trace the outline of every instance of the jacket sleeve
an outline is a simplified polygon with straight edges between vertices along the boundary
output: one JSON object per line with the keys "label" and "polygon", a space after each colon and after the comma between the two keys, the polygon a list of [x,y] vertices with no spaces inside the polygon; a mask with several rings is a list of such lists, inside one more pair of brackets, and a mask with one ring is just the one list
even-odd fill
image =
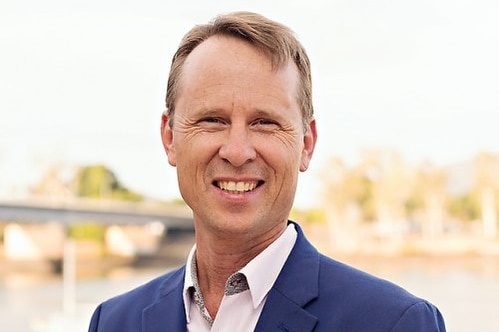
{"label": "jacket sleeve", "polygon": [[98,327],[100,316],[101,309],[101,305],[99,305],[94,312],[91,319],[89,327],[88,332],[98,332]]}
{"label": "jacket sleeve", "polygon": [[400,318],[391,331],[392,332],[444,332],[446,331],[443,317],[437,308],[431,304],[425,301],[416,303],[409,307]]}

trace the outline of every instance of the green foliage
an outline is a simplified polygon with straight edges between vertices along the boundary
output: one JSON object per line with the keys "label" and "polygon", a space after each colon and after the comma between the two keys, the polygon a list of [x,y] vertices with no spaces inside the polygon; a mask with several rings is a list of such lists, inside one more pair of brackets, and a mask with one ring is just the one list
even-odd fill
{"label": "green foliage", "polygon": [[291,213],[290,214],[290,219],[302,223],[323,223],[326,221],[326,217],[324,211],[321,209],[310,209],[304,210],[292,209]]}
{"label": "green foliage", "polygon": [[183,199],[178,198],[171,200],[169,203],[174,206],[178,206],[183,207],[187,206],[187,205]]}
{"label": "green foliage", "polygon": [[320,209],[309,209],[311,210],[307,210],[307,220],[308,222],[317,223],[323,223],[326,221],[326,217],[324,211]]}
{"label": "green foliage", "polygon": [[142,200],[142,195],[133,192],[123,186],[118,180],[113,172],[103,165],[90,165],[82,168],[77,176],[76,183],[77,181],[78,195],[79,197],[112,199],[134,201],[138,201]]}
{"label": "green foliage", "polygon": [[413,194],[406,200],[404,205],[408,215],[410,216],[414,214],[419,211],[423,210],[425,207],[423,200],[421,196],[416,194]]}
{"label": "green foliage", "polygon": [[354,200],[358,205],[361,209],[363,216],[363,220],[374,220],[376,212],[375,211],[375,207],[373,189],[373,181],[365,174],[360,177],[358,188],[354,197]]}
{"label": "green foliage", "polygon": [[451,199],[448,207],[450,215],[460,220],[467,221],[471,221],[475,220],[479,218],[481,209],[479,204],[477,200],[474,195],[468,193],[463,195],[456,198]]}
{"label": "green foliage", "polygon": [[135,202],[140,201],[144,198],[142,196],[129,190],[125,188],[118,188],[114,190],[113,191],[111,197],[118,200],[134,201]]}
{"label": "green foliage", "polygon": [[94,198],[107,196],[111,192],[112,188],[117,186],[117,182],[116,178],[112,172],[108,170],[105,166],[101,165],[96,165],[92,166],[87,166],[82,168],[79,172],[77,181],[78,185],[78,195],[82,197],[90,197]]}
{"label": "green foliage", "polygon": [[70,237],[76,240],[90,240],[98,242],[104,242],[105,230],[105,226],[95,223],[81,223],[77,224],[70,225],[68,232]]}

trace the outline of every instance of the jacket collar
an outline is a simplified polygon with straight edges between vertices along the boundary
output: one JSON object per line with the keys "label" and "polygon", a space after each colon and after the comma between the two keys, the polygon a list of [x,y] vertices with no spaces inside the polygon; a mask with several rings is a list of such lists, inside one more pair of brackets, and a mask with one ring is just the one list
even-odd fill
{"label": "jacket collar", "polygon": [[317,318],[306,311],[304,308],[309,302],[317,298],[319,293],[318,279],[319,275],[319,255],[315,248],[308,242],[298,224],[292,222],[295,226],[296,230],[298,234],[296,243],[277,280],[274,286],[270,291],[255,331],[267,331],[271,330],[284,331],[312,331],[317,322]]}

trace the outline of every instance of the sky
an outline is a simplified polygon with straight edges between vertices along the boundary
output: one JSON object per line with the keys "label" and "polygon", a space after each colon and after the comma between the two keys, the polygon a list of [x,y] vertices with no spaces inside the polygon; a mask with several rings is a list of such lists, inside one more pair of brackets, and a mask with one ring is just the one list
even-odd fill
{"label": "sky", "polygon": [[255,11],[290,26],[307,49],[312,62],[314,102],[319,134],[319,141],[310,169],[301,175],[296,201],[296,207],[316,207],[321,201],[322,188],[319,175],[333,156],[353,163],[363,149],[379,148],[396,150],[410,162],[419,163],[429,160],[438,165],[446,165],[470,159],[480,151],[499,152],[499,3],[495,0],[365,0],[217,1],[185,0],[181,1],[67,0],[1,0],[0,9],[0,199],[23,197],[51,165],[61,164],[66,166],[104,164],[113,170],[124,185],[147,196],[166,200],[179,198],[175,169],[168,165],[160,139],[159,128],[171,58],[182,36],[194,25],[207,22],[218,14],[239,10]]}

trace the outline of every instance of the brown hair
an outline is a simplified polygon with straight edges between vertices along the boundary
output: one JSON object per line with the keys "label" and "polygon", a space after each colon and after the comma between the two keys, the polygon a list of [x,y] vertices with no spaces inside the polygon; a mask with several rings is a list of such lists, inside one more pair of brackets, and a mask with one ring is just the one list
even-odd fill
{"label": "brown hair", "polygon": [[299,95],[297,97],[301,108],[303,121],[306,129],[309,120],[313,118],[312,88],[310,62],[305,50],[292,31],[286,26],[255,13],[247,12],[236,12],[230,14],[220,15],[208,24],[197,25],[184,36],[176,52],[173,57],[167,86],[166,101],[167,111],[170,115],[170,126],[172,126],[174,108],[183,66],[187,57],[197,46],[210,37],[217,35],[231,36],[245,40],[268,55],[275,69],[280,69],[292,60],[298,68],[300,79]]}

